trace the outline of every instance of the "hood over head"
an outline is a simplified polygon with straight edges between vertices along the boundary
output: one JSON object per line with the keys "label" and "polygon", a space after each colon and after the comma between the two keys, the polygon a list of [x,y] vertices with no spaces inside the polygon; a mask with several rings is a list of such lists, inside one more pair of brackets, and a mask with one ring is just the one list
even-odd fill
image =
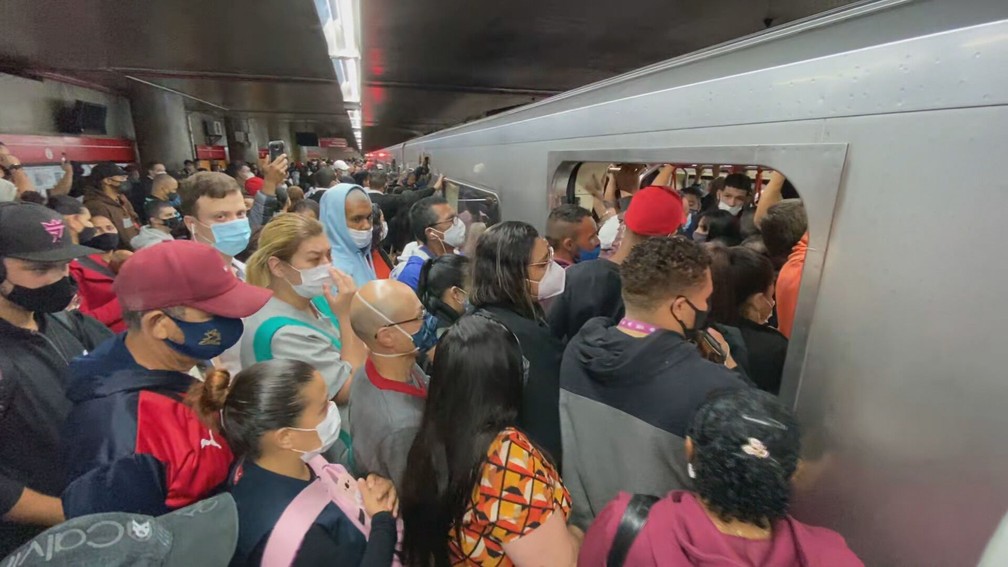
{"label": "hood over head", "polygon": [[346,222],[345,204],[350,191],[360,191],[365,197],[368,193],[359,185],[340,183],[324,192],[320,202],[320,220],[332,248],[333,265],[351,276],[358,287],[377,278],[370,260],[370,245],[362,250],[355,245]]}

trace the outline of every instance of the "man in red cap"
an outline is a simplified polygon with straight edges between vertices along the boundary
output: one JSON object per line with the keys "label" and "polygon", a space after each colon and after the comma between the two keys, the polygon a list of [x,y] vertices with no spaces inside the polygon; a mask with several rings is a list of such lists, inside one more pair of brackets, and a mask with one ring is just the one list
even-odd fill
{"label": "man in red cap", "polygon": [[625,227],[622,244],[610,258],[602,258],[580,263],[567,269],[565,290],[552,305],[547,316],[548,323],[556,336],[567,343],[590,318],[604,316],[616,321],[623,316],[624,308],[621,295],[622,289],[619,267],[635,246],[649,238],[675,235],[686,219],[681,198],[673,189],[659,186],[650,186],[639,191],[635,194],[624,216]]}
{"label": "man in red cap", "polygon": [[93,513],[121,511],[158,516],[209,496],[225,479],[233,456],[223,438],[215,437],[183,400],[194,379],[188,373],[198,362],[215,358],[238,341],[244,328],[241,319],[255,313],[270,299],[271,291],[238,281],[220,254],[212,248],[192,241],[172,241],[138,251],[120,270],[114,286],[129,330],[70,364],[71,384],[67,396],[74,405],[64,426],[62,454],[70,482],[61,496],[67,518]]}

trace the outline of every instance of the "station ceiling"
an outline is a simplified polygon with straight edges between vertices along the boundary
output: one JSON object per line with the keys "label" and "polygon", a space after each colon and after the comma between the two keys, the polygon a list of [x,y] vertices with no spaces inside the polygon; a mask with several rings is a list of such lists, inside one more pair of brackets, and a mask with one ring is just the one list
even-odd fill
{"label": "station ceiling", "polygon": [[[468,0],[361,0],[363,55],[362,107],[364,150],[376,149],[534,101],[634,69],[853,2],[848,0],[643,0],[624,3],[576,0],[477,2]],[[354,141],[349,119],[312,0],[244,0],[237,2],[174,0],[126,3],[120,0],[76,0],[70,3],[42,0],[3,0],[0,4],[0,71],[65,77],[128,93],[134,88],[168,88],[187,95],[187,107],[230,114],[317,122],[331,135]]]}

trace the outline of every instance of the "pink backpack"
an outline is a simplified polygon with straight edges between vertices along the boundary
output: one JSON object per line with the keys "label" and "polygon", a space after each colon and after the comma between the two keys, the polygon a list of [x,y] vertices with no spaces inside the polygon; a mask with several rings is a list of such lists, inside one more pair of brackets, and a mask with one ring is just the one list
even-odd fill
{"label": "pink backpack", "polygon": [[[323,456],[316,456],[308,463],[318,478],[307,487],[288,505],[272,531],[265,548],[261,565],[265,567],[289,567],[293,562],[305,535],[323,510],[330,502],[336,504],[351,522],[368,539],[371,527],[371,517],[366,514],[357,482],[342,465],[328,463]],[[398,556],[401,546],[403,534],[403,524],[401,519],[397,519],[398,545],[392,563],[393,567],[402,567]]]}

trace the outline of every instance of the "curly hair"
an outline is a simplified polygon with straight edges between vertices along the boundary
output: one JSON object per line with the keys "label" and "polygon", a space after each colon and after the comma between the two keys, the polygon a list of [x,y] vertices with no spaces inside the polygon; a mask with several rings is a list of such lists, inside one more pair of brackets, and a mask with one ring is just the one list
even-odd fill
{"label": "curly hair", "polygon": [[636,245],[620,266],[624,303],[645,310],[652,310],[665,299],[682,295],[689,290],[702,283],[711,264],[711,258],[697,243],[680,236],[647,239]]}
{"label": "curly hair", "polygon": [[694,487],[698,495],[723,522],[738,520],[767,528],[775,521],[786,516],[790,503],[790,480],[796,469],[800,451],[800,431],[795,415],[773,395],[759,390],[746,388],[725,392],[710,399],[695,412],[688,434],[694,447],[691,464],[695,473]]}

